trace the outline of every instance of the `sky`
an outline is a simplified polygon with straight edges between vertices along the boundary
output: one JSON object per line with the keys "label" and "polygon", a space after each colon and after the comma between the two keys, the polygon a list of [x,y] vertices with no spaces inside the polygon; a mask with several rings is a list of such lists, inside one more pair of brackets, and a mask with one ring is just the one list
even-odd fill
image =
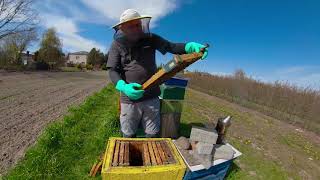
{"label": "sky", "polygon": [[[113,31],[110,27],[118,22],[120,14],[126,9],[130,8],[137,9],[141,14],[152,15],[151,31],[173,42],[188,42],[210,43],[209,56],[205,60],[197,62],[189,67],[188,70],[198,70],[220,75],[230,75],[237,69],[243,69],[249,77],[266,82],[273,82],[277,80],[303,87],[320,88],[320,1],[316,0],[199,0],[88,0],[66,0],[62,1],[52,0],[38,0],[34,5],[38,11],[41,19],[40,32],[51,27],[55,27],[62,41],[64,52],[87,51],[95,47],[106,53],[113,39]],[[172,58],[171,54],[163,55],[157,52],[157,64],[164,63]],[[37,44],[31,48],[38,49]]]}

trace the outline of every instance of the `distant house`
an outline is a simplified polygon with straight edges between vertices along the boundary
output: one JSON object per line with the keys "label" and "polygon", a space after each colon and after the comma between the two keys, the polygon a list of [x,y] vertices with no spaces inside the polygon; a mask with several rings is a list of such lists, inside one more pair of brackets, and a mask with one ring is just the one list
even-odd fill
{"label": "distant house", "polygon": [[32,64],[34,61],[34,54],[29,53],[29,51],[25,52],[27,53],[22,52],[21,55],[21,62],[22,60],[23,65]]}
{"label": "distant house", "polygon": [[68,54],[68,58],[67,63],[79,64],[83,63],[81,64],[87,64],[87,62],[88,52],[84,51],[80,51],[78,52],[70,53]]}

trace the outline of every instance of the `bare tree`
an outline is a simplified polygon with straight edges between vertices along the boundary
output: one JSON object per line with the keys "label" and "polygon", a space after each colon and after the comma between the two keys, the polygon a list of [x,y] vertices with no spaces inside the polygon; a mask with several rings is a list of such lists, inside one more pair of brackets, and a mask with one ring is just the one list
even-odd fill
{"label": "bare tree", "polygon": [[39,21],[37,12],[33,8],[32,3],[33,5],[33,0],[0,0],[0,39],[1,39],[9,35],[14,34],[20,33],[28,31],[33,31],[33,30],[38,23]]}
{"label": "bare tree", "polygon": [[1,45],[3,50],[3,57],[7,58],[4,60],[9,64],[13,64],[17,65],[21,63],[21,53],[26,50],[27,47],[31,45],[31,43],[37,40],[37,34],[35,30],[29,30],[31,31],[27,31],[9,35],[5,37],[0,41],[2,41]]}
{"label": "bare tree", "polygon": [[236,69],[234,73],[234,76],[236,79],[243,80],[247,77],[246,76],[245,72],[241,69]]}

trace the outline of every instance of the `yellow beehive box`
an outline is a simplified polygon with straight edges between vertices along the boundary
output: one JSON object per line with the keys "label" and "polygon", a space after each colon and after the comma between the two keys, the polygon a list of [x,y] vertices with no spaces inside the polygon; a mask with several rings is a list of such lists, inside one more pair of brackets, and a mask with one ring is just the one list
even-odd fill
{"label": "yellow beehive box", "polygon": [[104,156],[103,164],[101,173],[104,180],[128,180],[126,179],[135,180],[177,180],[182,179],[185,173],[186,167],[184,162],[170,138],[110,138]]}

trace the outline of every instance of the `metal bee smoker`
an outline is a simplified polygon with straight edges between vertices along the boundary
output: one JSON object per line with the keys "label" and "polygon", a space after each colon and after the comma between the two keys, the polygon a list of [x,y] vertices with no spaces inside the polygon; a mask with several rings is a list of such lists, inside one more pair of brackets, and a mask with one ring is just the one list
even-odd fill
{"label": "metal bee smoker", "polygon": [[216,124],[216,128],[218,135],[217,144],[224,144],[225,142],[225,137],[228,129],[231,125],[231,116],[227,116],[226,118],[222,118],[218,119],[217,126]]}

